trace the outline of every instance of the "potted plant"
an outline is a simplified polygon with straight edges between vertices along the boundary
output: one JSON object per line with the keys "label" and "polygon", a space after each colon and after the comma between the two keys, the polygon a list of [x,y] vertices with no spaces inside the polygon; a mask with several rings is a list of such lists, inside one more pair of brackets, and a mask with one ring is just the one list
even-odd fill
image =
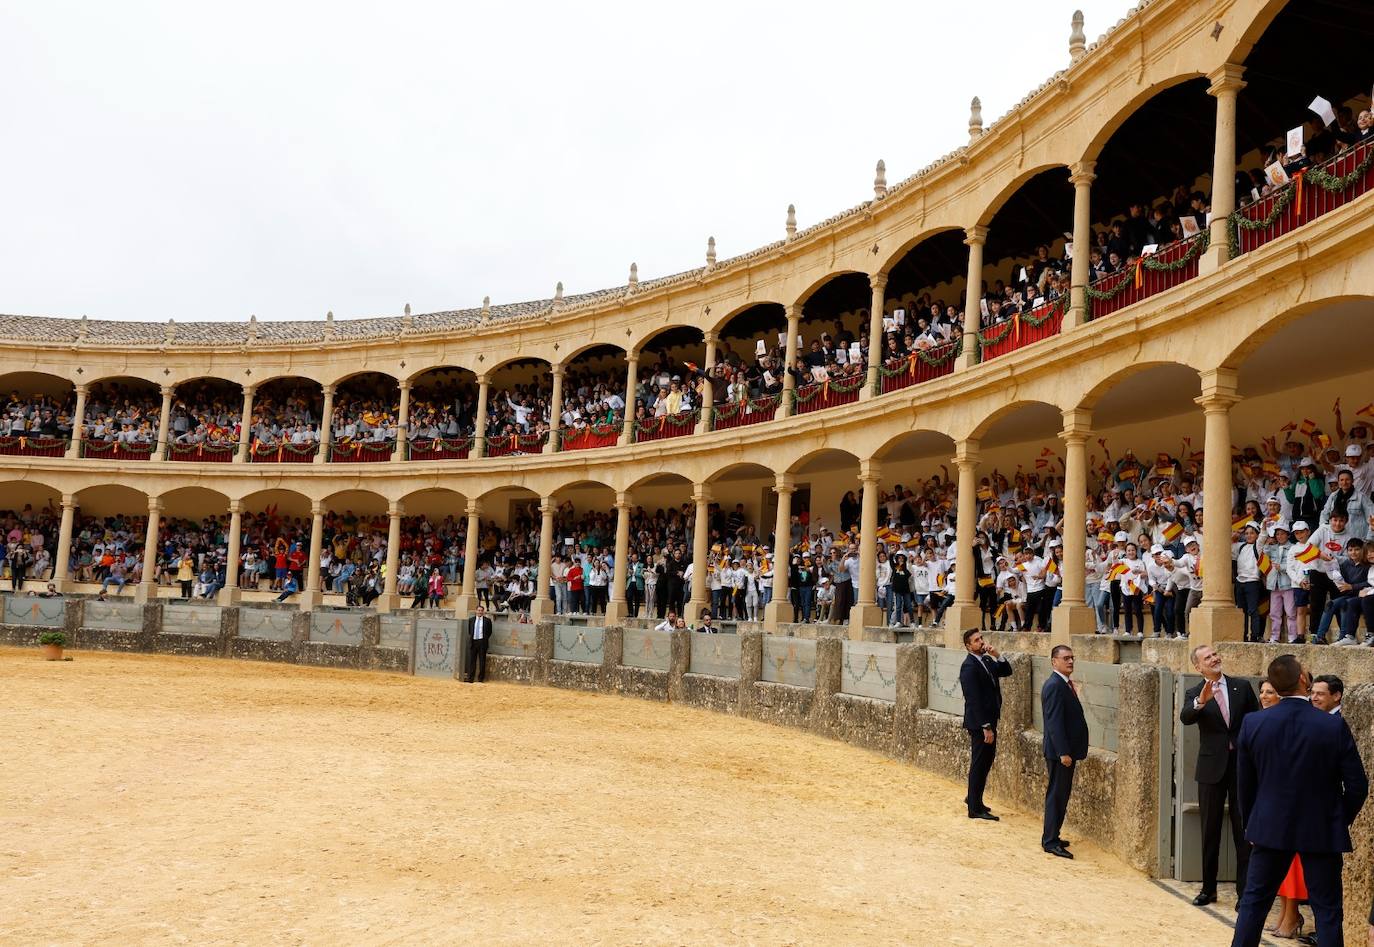
{"label": "potted plant", "polygon": [[49,631],[40,635],[39,643],[42,647],[44,659],[51,661],[59,661],[63,659],[63,649],[67,642],[65,633],[58,631]]}

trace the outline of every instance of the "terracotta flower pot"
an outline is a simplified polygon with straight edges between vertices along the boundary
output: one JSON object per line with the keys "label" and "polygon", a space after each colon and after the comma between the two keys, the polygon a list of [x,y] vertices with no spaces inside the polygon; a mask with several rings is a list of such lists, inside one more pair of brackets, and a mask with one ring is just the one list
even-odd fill
{"label": "terracotta flower pot", "polygon": [[63,659],[63,646],[50,644],[48,645],[41,645],[44,659],[48,661],[59,661]]}

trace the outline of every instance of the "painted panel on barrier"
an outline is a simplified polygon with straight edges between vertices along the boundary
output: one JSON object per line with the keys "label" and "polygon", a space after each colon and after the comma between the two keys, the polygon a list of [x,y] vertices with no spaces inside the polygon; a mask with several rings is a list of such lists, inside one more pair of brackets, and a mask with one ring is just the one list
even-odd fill
{"label": "painted panel on barrier", "polygon": [[[1115,752],[1118,746],[1117,711],[1119,699],[1119,666],[1088,662],[1076,662],[1073,679],[1082,685],[1080,697],[1088,726],[1090,746]],[[1049,658],[1035,655],[1032,659],[1033,719],[1035,728],[1043,732],[1043,716],[1040,692],[1045,682],[1053,672]]]}
{"label": "painted panel on barrier", "polygon": [[691,643],[690,672],[737,679],[740,672],[740,638],[734,635],[710,634],[693,632],[690,637]]}
{"label": "painted panel on barrier", "polygon": [[802,687],[814,688],[816,677],[816,640],[767,635],[763,637],[761,680],[769,682],[779,683]]}
{"label": "painted panel on barrier", "polygon": [[60,628],[64,626],[65,614],[65,601],[60,598],[43,598],[35,596],[4,595],[3,624]]}
{"label": "painted panel on barrier", "polygon": [[311,611],[311,622],[310,641],[335,645],[360,647],[363,640],[363,622],[364,614],[357,611],[331,610],[316,610]]}
{"label": "painted panel on barrier", "polygon": [[508,621],[495,621],[493,625],[492,639],[488,646],[488,653],[522,657],[534,657],[536,652],[536,632],[534,624]]}
{"label": "painted panel on barrier", "polygon": [[413,643],[416,619],[408,616],[387,614],[379,617],[379,647],[410,652]]}
{"label": "painted panel on barrier", "polygon": [[176,602],[167,602],[163,607],[162,633],[214,637],[219,634],[221,623],[221,608],[217,606],[188,604]]}
{"label": "painted panel on barrier", "polygon": [[671,663],[671,632],[651,629],[639,629],[625,628],[623,635],[623,647],[622,666],[668,671]]}
{"label": "painted panel on barrier", "polygon": [[964,702],[959,680],[959,671],[967,652],[963,650],[955,651],[946,648],[928,647],[927,652],[928,692],[928,709],[961,716],[964,712]]}
{"label": "painted panel on barrier", "polygon": [[143,605],[131,602],[99,601],[92,599],[85,602],[82,623],[84,627],[103,630],[140,632],[143,628]]}
{"label": "painted panel on barrier", "polygon": [[896,644],[884,642],[865,642],[844,640],[843,645],[843,656],[841,674],[841,693],[895,702],[896,698]]}
{"label": "painted panel on barrier", "polygon": [[415,625],[414,675],[441,678],[453,678],[457,666],[459,647],[459,622],[454,619],[417,619]]}
{"label": "painted panel on barrier", "polygon": [[553,656],[556,660],[560,660],[591,664],[601,664],[604,647],[604,629],[599,627],[576,625],[556,625],[554,631],[554,643]]}
{"label": "painted panel on barrier", "polygon": [[292,619],[294,611],[271,609],[262,609],[245,606],[240,608],[239,619],[238,637],[272,641],[292,641]]}

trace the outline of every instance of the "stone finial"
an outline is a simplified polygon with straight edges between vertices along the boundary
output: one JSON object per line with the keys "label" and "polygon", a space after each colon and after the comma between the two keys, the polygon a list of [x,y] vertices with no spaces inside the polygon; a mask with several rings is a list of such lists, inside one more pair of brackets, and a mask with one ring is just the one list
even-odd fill
{"label": "stone finial", "polygon": [[983,134],[984,129],[982,115],[982,108],[980,98],[976,96],[971,100],[970,114],[968,126],[969,136],[971,142],[975,140]]}
{"label": "stone finial", "polygon": [[173,341],[176,330],[174,318],[169,318],[165,330],[164,340],[169,343]]}
{"label": "stone finial", "polygon": [[483,298],[481,314],[481,324],[485,325],[489,323],[491,314],[490,298],[489,295]]}
{"label": "stone finial", "polygon": [[797,228],[796,214],[795,205],[789,204],[787,209],[786,228],[786,235],[788,240],[794,239],[796,234]]}
{"label": "stone finial", "polygon": [[628,289],[630,293],[637,292],[639,285],[639,281],[637,263],[631,262],[628,283]]}
{"label": "stone finial", "polygon": [[326,318],[326,322],[332,324],[334,320],[334,315],[332,311],[327,311]]}
{"label": "stone finial", "polygon": [[874,190],[875,200],[883,200],[887,195],[887,186],[885,162],[881,159],[877,162],[874,183]]}
{"label": "stone finial", "polygon": [[78,341],[83,341],[87,338],[89,321],[87,315],[83,314],[80,321],[77,335]]}
{"label": "stone finial", "polygon": [[414,323],[410,304],[406,303],[404,309],[402,326],[403,324],[403,329],[410,329]]}
{"label": "stone finial", "polygon": [[1076,62],[1086,53],[1086,36],[1084,32],[1084,16],[1082,10],[1076,10],[1072,17],[1071,24],[1072,28],[1069,40],[1069,49],[1071,56],[1071,62]]}
{"label": "stone finial", "polygon": [[564,287],[562,281],[557,281],[553,303],[554,308],[560,308],[564,300]]}
{"label": "stone finial", "polygon": [[336,331],[334,325],[334,315],[331,309],[326,314],[324,333],[326,339],[331,339],[335,337]]}
{"label": "stone finial", "polygon": [[713,268],[716,264],[717,259],[716,246],[716,242],[714,236],[709,236],[708,239],[706,254],[706,264],[708,269]]}
{"label": "stone finial", "polygon": [[255,340],[258,335],[258,328],[256,316],[255,314],[250,314],[248,330],[248,336],[250,340]]}

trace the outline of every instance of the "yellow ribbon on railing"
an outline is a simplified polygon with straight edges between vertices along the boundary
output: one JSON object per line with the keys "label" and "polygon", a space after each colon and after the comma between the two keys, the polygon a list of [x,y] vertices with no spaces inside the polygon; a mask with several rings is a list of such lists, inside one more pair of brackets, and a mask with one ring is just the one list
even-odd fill
{"label": "yellow ribbon on railing", "polygon": [[1303,181],[1306,168],[1297,172],[1294,177],[1295,191],[1295,199],[1297,206],[1297,214],[1300,221],[1303,217],[1304,208],[1303,201]]}
{"label": "yellow ribbon on railing", "polygon": [[1134,288],[1141,289],[1143,282],[1143,268],[1144,258],[1143,256],[1136,259],[1134,271]]}

